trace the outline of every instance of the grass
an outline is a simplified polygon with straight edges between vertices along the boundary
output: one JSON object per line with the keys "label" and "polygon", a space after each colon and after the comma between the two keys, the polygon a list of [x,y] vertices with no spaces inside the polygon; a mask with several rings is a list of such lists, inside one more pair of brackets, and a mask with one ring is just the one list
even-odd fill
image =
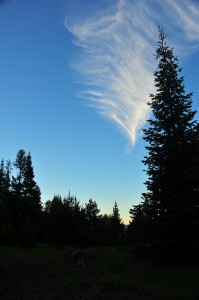
{"label": "grass", "polygon": [[5,300],[17,299],[24,300],[38,300],[42,299],[51,300],[90,299],[95,300],[112,299],[116,300],[125,299],[141,300],[145,299],[154,300],[199,300],[199,268],[195,266],[189,267],[177,267],[175,268],[155,265],[148,261],[138,259],[133,255],[129,249],[107,248],[87,248],[83,249],[87,257],[87,262],[85,267],[77,267],[73,260],[72,253],[75,249],[71,247],[59,249],[48,247],[40,247],[28,250],[19,248],[0,247],[0,299]]}

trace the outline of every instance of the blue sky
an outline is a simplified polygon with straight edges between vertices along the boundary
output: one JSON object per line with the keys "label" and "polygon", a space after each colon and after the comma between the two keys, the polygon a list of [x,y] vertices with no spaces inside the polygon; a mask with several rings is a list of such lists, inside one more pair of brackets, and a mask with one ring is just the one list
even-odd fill
{"label": "blue sky", "polygon": [[100,1],[86,0],[36,0],[32,1],[22,0],[5,0],[0,2],[0,103],[1,107],[0,130],[1,141],[0,158],[14,160],[19,149],[31,152],[36,180],[41,189],[43,202],[52,198],[54,194],[67,195],[69,190],[83,203],[92,198],[97,202],[102,213],[111,213],[114,202],[118,202],[122,218],[126,223],[129,218],[129,210],[132,205],[141,202],[141,193],[146,190],[143,183],[146,179],[141,161],[145,153],[141,130],[145,125],[150,113],[146,104],[149,93],[154,92],[153,83],[153,71],[157,65],[153,55],[158,37],[157,25],[161,25],[167,33],[169,45],[173,46],[184,70],[186,92],[194,91],[193,100],[194,109],[199,109],[199,86],[198,82],[199,58],[199,2],[190,0],[167,0],[163,1],[153,0],[104,0]]}

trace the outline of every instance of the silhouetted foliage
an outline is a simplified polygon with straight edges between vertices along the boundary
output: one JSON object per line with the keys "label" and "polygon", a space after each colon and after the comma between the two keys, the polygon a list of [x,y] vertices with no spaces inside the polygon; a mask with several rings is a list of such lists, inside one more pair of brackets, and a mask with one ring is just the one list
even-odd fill
{"label": "silhouetted foliage", "polygon": [[139,247],[143,241],[144,239],[145,243],[149,242],[151,238],[150,235],[150,223],[148,219],[147,215],[144,209],[144,204],[139,204],[135,206],[129,210],[131,220],[127,229],[126,235],[128,243],[132,244],[133,242],[134,247]]}
{"label": "silhouetted foliage", "polygon": [[110,216],[111,225],[112,229],[112,243],[114,244],[121,244],[123,242],[124,234],[124,225],[121,220],[118,206],[117,202],[115,202],[113,207],[113,211],[111,215]]}
{"label": "silhouetted foliage", "polygon": [[170,256],[182,256],[189,250],[199,250],[198,228],[199,208],[198,203],[199,199],[198,144],[198,124],[194,119],[195,113],[192,109],[192,93],[188,94],[185,93],[184,78],[179,76],[182,70],[179,66],[177,57],[173,55],[173,50],[167,46],[166,37],[162,29],[159,28],[159,39],[155,57],[159,61],[158,68],[154,73],[154,78],[156,90],[156,95],[150,95],[151,101],[148,103],[152,110],[153,116],[148,122],[150,126],[144,130],[144,139],[148,144],[146,147],[148,155],[144,157],[143,163],[147,167],[146,172],[148,179],[146,182],[147,192],[142,194],[143,200],[142,204],[134,208],[131,212],[133,219],[132,223],[137,236],[141,236],[142,243],[150,242],[153,251],[157,246],[157,252]]}
{"label": "silhouetted foliage", "polygon": [[13,164],[16,170],[16,175],[11,177],[11,162],[9,161],[5,164],[3,158],[0,167],[0,243],[10,245],[20,243],[24,246],[31,247],[36,244],[37,235],[40,227],[41,207],[40,190],[35,181],[34,180],[34,173],[30,153],[26,155],[25,151],[21,149],[17,154],[16,160]]}
{"label": "silhouetted foliage", "polygon": [[[12,177],[11,187],[11,191],[13,196],[12,202],[13,210],[13,216],[15,221],[15,225],[22,244],[31,246],[35,243],[30,241],[30,236],[36,236],[39,230],[38,226],[40,217],[41,207],[41,195],[40,190],[36,183],[34,179],[34,172],[30,152],[27,156],[22,148],[17,154],[16,161],[15,159],[14,165],[17,170],[17,175]],[[27,243],[27,239],[29,240]]]}
{"label": "silhouetted foliage", "polygon": [[2,159],[0,167],[0,243],[6,245],[12,245],[16,243],[17,239],[14,227],[12,213],[12,199],[10,189],[11,164],[11,162],[7,161],[5,165],[4,160],[5,159]]}
{"label": "silhouetted foliage", "polygon": [[124,227],[121,220],[117,203],[115,202],[113,209],[113,213],[109,216],[100,214],[100,210],[96,201],[89,199],[85,206],[81,205],[76,196],[69,194],[63,198],[59,195],[54,195],[53,199],[47,201],[42,208],[41,201],[41,192],[35,180],[34,171],[32,164],[32,159],[30,153],[26,154],[24,150],[22,149],[18,151],[15,162],[13,164],[15,172],[12,175],[12,169],[10,160],[6,162],[2,159],[0,165],[0,244],[7,245],[15,245],[19,244],[26,248],[33,247],[38,243],[45,243],[59,247],[66,245],[83,246],[106,245],[108,246],[121,244],[124,232]]}
{"label": "silhouetted foliage", "polygon": [[59,247],[66,245],[89,246],[105,245],[103,246],[119,245],[122,240],[124,232],[124,226],[119,216],[119,210],[117,204],[114,205],[114,215],[101,215],[96,201],[89,199],[88,203],[85,204],[85,207],[81,206],[76,197],[69,192],[68,196],[63,198],[59,195],[54,197],[52,200],[48,200],[45,205],[43,211],[43,241]]}

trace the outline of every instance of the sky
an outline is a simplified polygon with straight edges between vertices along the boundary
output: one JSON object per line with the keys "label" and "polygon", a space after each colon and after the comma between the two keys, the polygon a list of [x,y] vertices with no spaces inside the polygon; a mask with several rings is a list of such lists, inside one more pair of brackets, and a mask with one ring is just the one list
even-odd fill
{"label": "sky", "polygon": [[193,92],[193,108],[199,111],[199,0],[103,0],[99,1],[93,0],[0,0],[0,105],[1,109],[0,126],[1,145],[0,150],[0,158],[10,159],[13,163],[20,148],[31,153],[35,175],[35,179],[41,190],[43,203],[52,198],[56,193],[66,197],[69,191],[84,205],[91,198],[97,202],[102,213],[111,213],[115,200],[118,204],[122,219],[127,224],[129,220],[129,208],[141,201],[141,194],[146,191],[144,183],[146,179],[142,159],[146,154],[142,131],[151,115],[149,108],[146,104],[149,100],[149,94],[155,92],[153,84],[153,71],[158,67],[154,55],[158,38],[158,25],[164,28],[168,43],[177,55],[185,77],[186,93]]}

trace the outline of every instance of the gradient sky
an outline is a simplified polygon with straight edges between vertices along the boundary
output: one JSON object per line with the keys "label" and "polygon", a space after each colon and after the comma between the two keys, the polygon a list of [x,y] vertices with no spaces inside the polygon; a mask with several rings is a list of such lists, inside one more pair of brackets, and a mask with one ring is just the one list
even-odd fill
{"label": "gradient sky", "polygon": [[146,179],[141,161],[145,153],[141,130],[146,124],[146,120],[151,114],[146,104],[149,93],[154,92],[153,81],[153,72],[157,66],[153,55],[158,37],[158,25],[162,26],[167,34],[169,45],[173,47],[184,70],[186,92],[193,92],[193,108],[199,111],[199,2],[190,0],[99,0],[36,0],[32,1],[22,0],[0,0],[0,103],[1,107],[0,130],[1,143],[0,157],[14,161],[19,148],[31,153],[37,183],[41,189],[43,202],[52,198],[54,194],[67,195],[69,190],[84,204],[91,198],[97,202],[102,213],[111,213],[114,202],[118,202],[121,215],[126,224],[129,218],[129,210],[132,205],[141,202],[141,193],[146,190],[143,183]]}

